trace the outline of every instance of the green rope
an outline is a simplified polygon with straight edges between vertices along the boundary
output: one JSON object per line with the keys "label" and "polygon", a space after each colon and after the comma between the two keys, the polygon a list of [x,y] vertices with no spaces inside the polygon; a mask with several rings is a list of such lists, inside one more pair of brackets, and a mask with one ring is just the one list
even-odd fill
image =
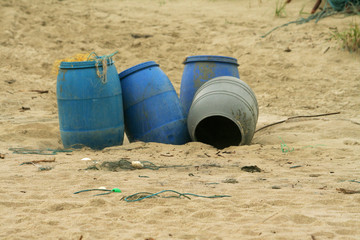
{"label": "green rope", "polygon": [[105,191],[105,193],[98,194],[92,195],[94,196],[107,195],[114,192],[119,192],[120,194],[121,190],[118,188],[113,188],[112,190],[104,189],[90,189],[82,190],[72,193],[74,194],[83,193],[81,192],[96,191]]}
{"label": "green rope", "polygon": [[88,56],[87,61],[90,61],[90,59],[93,55],[95,58],[98,58],[98,56],[95,52],[91,52]]}
{"label": "green rope", "polygon": [[159,197],[160,194],[166,192],[171,192],[177,194],[177,196],[162,196],[162,198],[177,198],[184,197],[190,199],[192,199],[191,198],[187,196],[192,196],[204,198],[217,198],[232,197],[228,195],[219,195],[205,196],[189,193],[182,193],[172,190],[163,190],[161,191],[156,193],[142,192],[137,193],[126,197],[125,196],[124,201],[129,202],[134,202],[143,200],[149,198],[155,197]]}
{"label": "green rope", "polygon": [[351,182],[360,183],[360,181],[354,180],[349,180],[349,182]]}
{"label": "green rope", "polygon": [[118,53],[118,51],[116,51],[108,55],[99,56],[95,53],[97,52],[91,52],[88,57],[87,60],[88,62],[93,55],[97,60],[95,61],[100,61],[104,59],[108,60],[109,59],[113,57],[114,55]]}
{"label": "green rope", "polygon": [[281,145],[281,149],[283,153],[291,152],[294,151],[294,148],[291,148],[286,145],[282,139],[283,138],[277,137],[282,141]]}
{"label": "green rope", "polygon": [[[299,25],[300,24],[307,23],[313,20],[315,20],[315,24],[316,23],[322,19],[330,16],[343,13],[346,14],[346,10],[344,9],[346,4],[347,3],[352,5],[354,13],[359,15],[359,13],[356,8],[356,6],[360,6],[360,0],[347,0],[346,3],[342,3],[345,1],[343,0],[331,0],[334,2],[331,4],[338,7],[328,8],[327,6],[328,0],[325,4],[324,9],[320,12],[313,14],[310,16],[306,18],[302,17],[294,21],[291,21],[282,25],[276,27],[271,30],[265,34],[260,37],[264,38],[276,30],[294,23]],[[339,7],[339,5],[337,4],[344,4],[343,7]],[[336,1],[340,2],[339,3],[335,3]]]}
{"label": "green rope", "polygon": [[14,154],[31,154],[48,155],[55,155],[60,152],[72,152],[72,150],[58,149],[49,149],[51,148],[43,149],[35,149],[17,148],[9,148],[10,151],[13,151]]}

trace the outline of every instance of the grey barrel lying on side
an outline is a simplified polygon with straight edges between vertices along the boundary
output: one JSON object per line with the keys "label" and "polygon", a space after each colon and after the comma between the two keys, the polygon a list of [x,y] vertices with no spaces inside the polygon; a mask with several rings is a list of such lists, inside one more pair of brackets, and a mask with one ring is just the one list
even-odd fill
{"label": "grey barrel lying on side", "polygon": [[220,149],[231,146],[250,144],[255,131],[259,112],[256,96],[249,86],[243,81],[238,78],[229,76],[222,76],[211,79],[200,87],[195,94],[189,113],[187,121],[189,133],[193,141],[199,141],[213,146]]}

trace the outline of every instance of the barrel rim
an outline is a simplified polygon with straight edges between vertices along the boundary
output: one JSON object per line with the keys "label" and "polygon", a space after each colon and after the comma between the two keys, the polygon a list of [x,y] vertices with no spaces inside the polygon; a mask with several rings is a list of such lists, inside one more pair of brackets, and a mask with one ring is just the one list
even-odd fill
{"label": "barrel rim", "polygon": [[146,68],[156,66],[160,66],[154,61],[148,61],[136,65],[125,70],[118,74],[120,79],[127,77],[129,75]]}
{"label": "barrel rim", "polygon": [[[239,142],[239,146],[244,144],[245,140],[245,133],[242,125],[238,121],[234,121],[229,114],[219,113],[218,112],[212,113],[212,112],[202,116],[197,122],[196,120],[196,124],[193,123],[195,127],[192,128],[192,132],[190,132],[190,128],[188,126],[188,131],[190,136],[193,140],[193,141],[197,141],[195,134],[196,127],[198,126],[200,122],[209,117],[219,116],[224,117],[230,120],[235,123],[238,127],[240,131],[242,138],[240,144]],[[189,125],[190,119],[188,116],[187,120],[187,124]],[[190,111],[189,112],[190,114]]]}
{"label": "barrel rim", "polygon": [[216,83],[221,81],[222,82],[226,81],[225,82],[241,86],[241,87],[245,86],[248,88],[245,90],[250,90],[250,92],[253,96],[254,95],[256,94],[253,92],[248,84],[239,78],[231,76],[217,76],[219,77],[212,78],[202,84],[197,90],[194,95],[194,98],[200,91],[208,86]]}
{"label": "barrel rim", "polygon": [[[99,67],[103,66],[102,61],[82,61],[80,62],[61,62],[60,67],[60,69],[72,69],[85,68],[89,68],[96,67],[96,65]],[[111,65],[115,63],[114,62],[112,59],[108,59],[107,64],[107,65]]]}
{"label": "barrel rim", "polygon": [[195,56],[190,56],[185,59],[183,63],[184,64],[190,63],[193,62],[218,62],[234,64],[234,65],[239,66],[239,65],[236,58],[226,56],[212,55],[197,55]]}

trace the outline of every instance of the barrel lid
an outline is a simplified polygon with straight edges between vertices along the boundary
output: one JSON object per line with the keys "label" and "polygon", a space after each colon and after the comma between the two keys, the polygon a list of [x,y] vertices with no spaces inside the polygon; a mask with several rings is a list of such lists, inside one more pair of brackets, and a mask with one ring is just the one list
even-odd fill
{"label": "barrel lid", "polygon": [[234,64],[238,66],[237,59],[235,58],[223,56],[209,55],[199,55],[195,56],[191,56],[187,57],[183,63],[184,64],[192,62],[218,62],[229,63]]}
{"label": "barrel lid", "polygon": [[[83,68],[87,68],[96,67],[96,63],[98,67],[99,66],[103,66],[102,61],[82,61],[80,62],[61,62],[60,67],[62,69],[72,69]],[[114,61],[111,59],[107,59],[108,65],[114,64]]]}
{"label": "barrel lid", "polygon": [[145,68],[156,66],[160,66],[154,61],[148,61],[134,66],[125,70],[118,74],[120,79],[124,78],[129,75],[137,71],[141,70]]}

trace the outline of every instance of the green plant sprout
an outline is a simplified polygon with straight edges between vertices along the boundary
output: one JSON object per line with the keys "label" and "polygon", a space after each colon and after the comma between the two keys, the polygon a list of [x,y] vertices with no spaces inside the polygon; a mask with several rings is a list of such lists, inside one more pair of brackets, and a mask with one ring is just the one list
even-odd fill
{"label": "green plant sprout", "polygon": [[275,16],[278,17],[286,17],[287,15],[285,10],[286,6],[286,2],[282,0],[278,0],[276,1]]}
{"label": "green plant sprout", "polygon": [[342,32],[340,32],[336,29],[332,34],[332,38],[337,40],[341,45],[342,48],[350,52],[360,53],[360,29],[359,25],[355,22],[351,24],[349,28]]}

